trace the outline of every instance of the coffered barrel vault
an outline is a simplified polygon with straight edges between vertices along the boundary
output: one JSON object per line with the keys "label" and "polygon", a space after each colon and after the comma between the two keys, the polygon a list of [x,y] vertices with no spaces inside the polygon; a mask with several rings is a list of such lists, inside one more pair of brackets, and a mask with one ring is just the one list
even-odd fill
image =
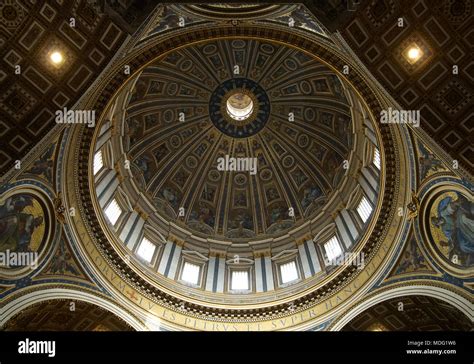
{"label": "coffered barrel vault", "polygon": [[[9,169],[40,141],[55,124],[54,119],[55,111],[64,107],[71,107],[90,86],[94,79],[114,56],[128,36],[122,25],[115,22],[103,12],[98,12],[87,0],[54,2],[2,1],[0,8],[0,53],[2,92],[0,100],[0,175]],[[65,61],[59,67],[50,62],[50,55],[55,51],[60,51]],[[69,23],[71,17],[75,19],[75,27],[71,27]]]}

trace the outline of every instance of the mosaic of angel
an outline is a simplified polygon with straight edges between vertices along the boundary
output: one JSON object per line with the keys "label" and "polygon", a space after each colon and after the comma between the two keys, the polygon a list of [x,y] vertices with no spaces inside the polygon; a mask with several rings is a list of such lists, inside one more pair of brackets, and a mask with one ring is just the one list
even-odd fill
{"label": "mosaic of angel", "polygon": [[20,252],[37,251],[42,242],[45,230],[44,212],[39,202],[33,196],[25,194],[19,194],[7,198],[3,203],[0,199],[0,252],[4,252],[8,250],[12,252]]}
{"label": "mosaic of angel", "polygon": [[[456,192],[445,193],[435,204],[432,209],[430,220],[432,227],[432,233],[435,227],[435,234],[438,239],[434,239],[448,259],[455,264],[468,267],[474,265],[474,202],[469,201],[463,194]],[[436,234],[436,230],[438,230],[439,234]]]}

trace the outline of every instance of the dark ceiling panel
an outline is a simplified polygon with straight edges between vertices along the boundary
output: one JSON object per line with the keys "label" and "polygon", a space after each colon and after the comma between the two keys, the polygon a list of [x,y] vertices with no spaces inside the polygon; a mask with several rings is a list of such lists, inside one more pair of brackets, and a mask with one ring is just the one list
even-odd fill
{"label": "dark ceiling panel", "polygon": [[[474,115],[472,98],[474,30],[472,2],[465,0],[445,0],[434,2],[421,0],[331,1],[312,0],[304,3],[332,30],[339,30],[361,60],[388,91],[406,109],[421,111],[421,127],[470,172],[474,174]],[[105,1],[98,1],[94,7],[88,0],[43,2],[4,0],[0,6],[0,83],[2,91],[0,95],[0,175],[12,167],[15,160],[21,159],[54,125],[54,114],[57,109],[72,106],[92,83],[123,42],[128,32],[133,32],[153,6],[149,1],[135,1],[126,6],[111,6]],[[426,53],[416,67],[410,66],[401,55],[413,41]],[[65,51],[66,62],[58,71],[47,62],[48,54],[54,46]],[[67,23],[71,17],[76,18],[76,28],[70,28]],[[397,28],[398,17],[404,17],[405,27]],[[459,66],[459,75],[452,75],[452,65]],[[15,65],[21,65],[21,75],[15,75]]]}
{"label": "dark ceiling panel", "polygon": [[[106,14],[93,7],[86,1],[21,1],[5,0],[0,4],[0,83],[2,91],[0,95],[0,175],[12,167],[15,160],[19,160],[27,154],[55,124],[54,117],[55,111],[64,107],[71,108],[97,77],[119,48],[127,36],[126,32]],[[65,59],[63,65],[57,68],[50,64],[48,57],[52,49],[60,49],[64,54]],[[70,17],[75,18],[75,28],[69,26]],[[18,64],[21,68],[21,74],[15,74],[15,68]]]}
{"label": "dark ceiling panel", "polygon": [[[465,0],[416,1],[408,0],[376,0],[372,1],[360,1],[358,5],[353,5],[359,1],[336,1],[334,2],[308,1],[304,3],[332,30],[339,30],[344,38],[369,70],[404,109],[421,111],[421,127],[446,151],[472,174],[474,170],[474,113],[472,96],[474,75],[473,49],[474,45],[474,24],[472,2]],[[424,56],[412,67],[402,55],[413,42],[424,52]],[[404,27],[398,27],[398,18],[404,18]],[[457,75],[453,74],[453,65],[457,65],[459,70]]]}
{"label": "dark ceiling panel", "polygon": [[4,328],[5,331],[132,331],[133,329],[120,318],[112,313],[92,304],[80,301],[62,300],[57,299],[36,303],[22,310],[8,321]]}
{"label": "dark ceiling panel", "polygon": [[419,296],[407,296],[391,299],[377,304],[364,311],[350,321],[343,329],[343,331],[468,331],[472,330],[473,326],[464,314],[449,304],[438,299],[421,295]]}

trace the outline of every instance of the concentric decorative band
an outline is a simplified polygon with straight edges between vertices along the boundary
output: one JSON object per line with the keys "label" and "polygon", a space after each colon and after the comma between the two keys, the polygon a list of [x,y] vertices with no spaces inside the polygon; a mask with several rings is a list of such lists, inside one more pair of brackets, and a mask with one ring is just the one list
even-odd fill
{"label": "concentric decorative band", "polygon": [[[270,104],[269,99],[265,91],[255,81],[245,78],[234,78],[226,81],[219,85],[211,96],[209,103],[209,113],[212,123],[223,133],[234,138],[246,138],[256,134],[263,129],[267,122],[270,114]],[[252,100],[254,106],[252,114],[244,120],[238,121],[231,118],[226,111],[226,102],[229,96],[237,91],[248,95]]]}
{"label": "concentric decorative band", "polygon": [[[110,72],[100,91],[92,95],[89,102],[101,117],[104,117],[107,104],[126,82],[129,77],[118,71],[125,64],[129,64],[138,70],[144,63],[190,42],[202,42],[225,37],[244,37],[264,39],[289,45],[296,47],[329,63],[336,69],[341,69],[347,60],[338,57],[332,50],[310,39],[299,36],[285,30],[255,25],[237,27],[207,27],[198,31],[175,35],[170,39],[153,44],[141,51],[141,57],[131,55],[113,69],[117,72]],[[78,124],[80,140],[76,143],[78,163],[71,166],[76,186],[69,194],[81,202],[80,210],[86,224],[85,234],[90,234],[94,245],[100,250],[100,254],[112,265],[116,266],[116,272],[145,297],[175,311],[177,316],[183,298],[177,297],[155,285],[132,269],[129,265],[124,262],[102,229],[94,206],[90,180],[91,150],[95,130]],[[392,222],[401,220],[394,218],[398,200],[401,162],[398,151],[395,128],[389,124],[379,124],[378,129],[384,154],[384,163],[383,176],[385,181],[376,222],[361,251],[367,258],[375,255],[385,240]],[[189,315],[203,316],[223,320],[263,320],[282,316],[288,312],[288,306],[282,299],[269,306],[216,307],[195,301],[186,304]],[[323,306],[325,298],[332,301],[325,301],[326,310],[331,307],[341,296],[335,296],[342,286],[353,280],[356,276],[364,278],[371,274],[362,274],[354,265],[348,265],[333,279],[320,286],[310,289],[303,295],[292,300],[297,310],[315,305],[318,301]],[[378,98],[359,71],[351,72],[351,84],[368,105],[372,115],[379,115],[382,108]],[[371,265],[372,273],[377,266]]]}

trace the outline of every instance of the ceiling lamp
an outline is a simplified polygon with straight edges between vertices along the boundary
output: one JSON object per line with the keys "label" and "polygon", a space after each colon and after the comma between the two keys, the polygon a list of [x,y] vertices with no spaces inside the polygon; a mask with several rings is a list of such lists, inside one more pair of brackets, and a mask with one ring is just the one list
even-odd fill
{"label": "ceiling lamp", "polygon": [[63,63],[64,59],[64,58],[61,52],[57,51],[55,51],[50,54],[50,58],[51,62],[55,65],[59,65]]}
{"label": "ceiling lamp", "polygon": [[412,64],[416,63],[421,57],[422,57],[423,53],[420,48],[416,45],[412,45],[412,46],[408,48],[408,50],[406,54],[409,62]]}

